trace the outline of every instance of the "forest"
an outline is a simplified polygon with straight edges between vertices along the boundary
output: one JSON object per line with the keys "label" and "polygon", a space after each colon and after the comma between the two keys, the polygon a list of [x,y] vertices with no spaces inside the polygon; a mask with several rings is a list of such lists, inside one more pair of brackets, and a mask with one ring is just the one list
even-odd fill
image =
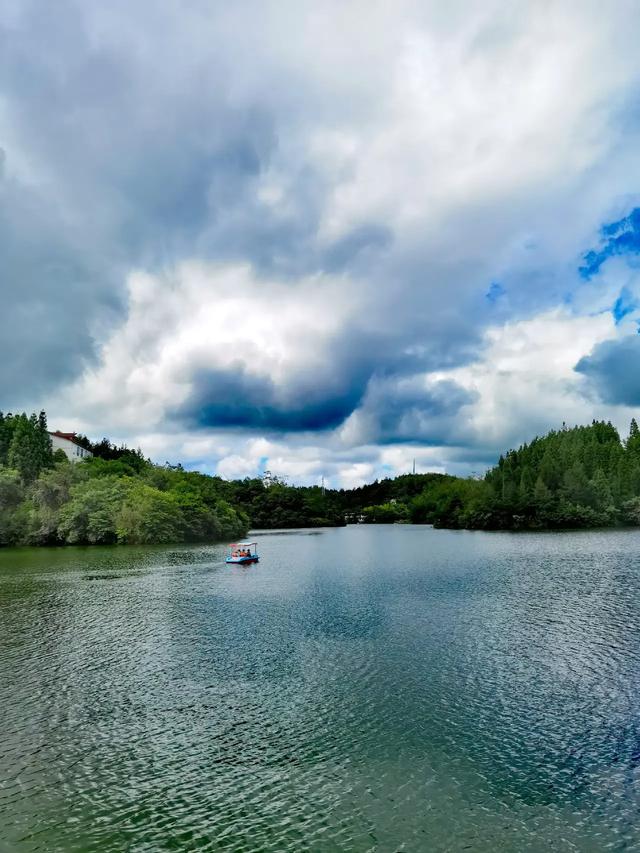
{"label": "forest", "polygon": [[137,450],[114,446],[106,438],[94,446],[83,436],[79,441],[96,455],[79,463],[71,463],[60,449],[53,454],[45,413],[38,415],[0,415],[0,544],[64,544],[159,543],[226,540],[240,536],[248,529],[249,519],[240,508],[231,506],[221,493],[221,480],[177,467],[153,465]]}
{"label": "forest", "polygon": [[292,486],[275,476],[229,481],[185,469],[180,465],[155,465],[138,450],[112,444],[106,437],[96,443],[81,435],[76,440],[95,455],[76,464],[69,461],[62,450],[53,451],[45,413],[35,414],[0,414],[0,545],[25,544],[35,545],[198,542],[227,541],[244,535],[250,529],[333,526],[349,523],[428,523],[439,527],[502,530],[567,529],[640,525],[640,431],[634,418],[624,441],[611,423],[593,421],[591,425],[555,430],[503,455],[482,480],[434,473],[402,475],[348,490]]}
{"label": "forest", "polygon": [[365,520],[380,521],[380,511],[395,512],[396,519],[417,523],[431,523],[438,527],[502,530],[567,529],[640,525],[640,431],[634,418],[628,436],[624,441],[610,422],[594,421],[589,426],[563,427],[503,455],[483,479],[463,478],[433,475],[418,494],[404,499],[395,485],[407,481],[406,477],[391,481],[385,494],[386,504],[364,508]]}

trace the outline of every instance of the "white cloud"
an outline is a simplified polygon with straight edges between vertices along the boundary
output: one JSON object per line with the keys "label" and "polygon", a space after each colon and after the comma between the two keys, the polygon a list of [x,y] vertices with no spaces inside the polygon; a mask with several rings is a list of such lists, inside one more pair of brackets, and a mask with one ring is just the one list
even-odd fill
{"label": "white cloud", "polygon": [[[340,133],[320,133],[313,141],[325,140],[327,163],[334,157],[344,178],[337,184],[324,221],[325,234],[335,235],[362,221],[377,218],[403,230],[421,227],[423,239],[439,244],[448,219],[459,215],[461,208],[496,204],[526,204],[525,196],[556,195],[569,191],[618,141],[609,128],[613,111],[620,109],[619,90],[640,72],[640,62],[632,40],[626,32],[625,15],[613,13],[603,17],[597,3],[555,4],[553,8],[529,3],[511,4],[508,15],[501,3],[468,4],[463,19],[451,13],[452,27],[438,27],[433,5],[424,16],[413,14],[413,26],[402,26],[397,17],[390,21],[383,64],[389,77],[381,87],[369,90],[371,117],[364,125],[354,124]],[[492,223],[478,223],[482,232]]]}
{"label": "white cloud", "polygon": [[133,273],[129,281],[129,307],[127,320],[104,345],[98,366],[89,370],[54,403],[54,413],[70,411],[91,431],[111,430],[119,434],[160,426],[171,410],[177,409],[190,393],[193,374],[199,370],[243,368],[283,386],[301,372],[324,371],[333,340],[353,311],[353,297],[344,279],[317,275],[292,284],[258,279],[248,266],[226,266],[189,263],[182,266],[169,276]]}
{"label": "white cloud", "polygon": [[616,329],[610,311],[591,314],[575,314],[564,308],[557,308],[526,320],[511,322],[487,330],[482,358],[472,364],[436,376],[452,379],[479,396],[464,410],[461,443],[469,446],[492,448],[499,452],[563,424],[588,423],[594,418],[610,418],[621,427],[626,427],[630,414],[628,410],[604,405],[584,394],[584,378],[574,371],[576,363],[600,342],[626,333],[626,327]]}
{"label": "white cloud", "polygon": [[[259,472],[263,464],[295,481],[349,483],[410,469],[415,457],[419,470],[474,470],[497,451],[552,426],[599,416],[626,418],[628,411],[604,407],[584,394],[584,381],[572,367],[599,342],[623,333],[608,313],[622,287],[640,296],[640,284],[621,259],[609,262],[596,280],[580,282],[576,269],[603,221],[624,214],[637,199],[638,123],[627,107],[636,92],[640,72],[637,33],[627,4],[571,0],[553,4],[474,2],[324,3],[320,6],[273,0],[250,8],[243,4],[191,7],[169,2],[150,17],[145,5],[87,3],[82,18],[86,40],[70,60],[62,45],[40,54],[46,81],[78,78],[78,68],[92,68],[103,87],[100,112],[82,90],[58,94],[67,122],[47,113],[50,133],[36,131],[44,106],[19,87],[0,104],[0,122],[11,147],[8,157],[21,179],[54,192],[62,223],[82,220],[90,198],[99,232],[91,257],[111,256],[127,239],[139,249],[125,251],[127,315],[113,332],[91,320],[97,357],[75,382],[51,393],[46,406],[57,425],[137,443],[159,461],[180,459],[232,477]],[[222,427],[191,432],[176,415],[193,394],[198,371],[248,375],[273,388],[273,398],[284,412],[315,392],[352,403],[351,417],[339,428],[287,435],[287,425],[259,434]],[[449,409],[440,397],[444,381],[457,383],[478,398]],[[364,250],[347,245],[353,229],[377,226]],[[493,305],[484,296],[496,279],[504,285],[505,294]],[[380,415],[386,401],[399,411],[382,430]],[[432,411],[415,400],[436,395]],[[82,152],[77,142],[97,139]],[[373,446],[381,440],[408,444]],[[356,350],[368,344],[366,360]]]}

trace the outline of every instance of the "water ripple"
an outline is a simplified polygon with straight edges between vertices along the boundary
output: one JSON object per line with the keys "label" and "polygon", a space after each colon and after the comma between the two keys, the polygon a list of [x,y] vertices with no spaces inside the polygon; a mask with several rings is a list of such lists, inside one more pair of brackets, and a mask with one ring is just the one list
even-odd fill
{"label": "water ripple", "polygon": [[0,851],[209,851],[591,851],[640,849],[640,703],[637,692],[640,656],[640,575],[635,534],[490,535],[404,527],[357,527],[309,536],[307,531],[263,538],[261,564],[241,571],[224,564],[222,548],[41,549],[0,552],[0,706],[4,712],[0,748]]}

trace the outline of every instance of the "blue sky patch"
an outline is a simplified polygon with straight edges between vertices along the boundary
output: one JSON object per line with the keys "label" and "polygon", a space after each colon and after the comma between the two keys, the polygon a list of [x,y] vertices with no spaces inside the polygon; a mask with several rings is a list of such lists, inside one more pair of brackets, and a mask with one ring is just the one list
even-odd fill
{"label": "blue sky patch", "polygon": [[506,294],[506,290],[500,283],[496,282],[492,282],[485,296],[486,299],[494,305],[500,298]]}
{"label": "blue sky patch", "polygon": [[600,233],[602,238],[601,245],[597,250],[591,250],[584,255],[584,264],[578,269],[581,277],[588,280],[600,272],[601,267],[610,257],[627,254],[632,255],[640,254],[640,207],[635,207],[628,216],[614,222],[602,226]]}
{"label": "blue sky patch", "polygon": [[637,301],[626,287],[624,287],[616,300],[612,309],[612,313],[616,325],[619,325],[624,318],[635,311],[638,306]]}

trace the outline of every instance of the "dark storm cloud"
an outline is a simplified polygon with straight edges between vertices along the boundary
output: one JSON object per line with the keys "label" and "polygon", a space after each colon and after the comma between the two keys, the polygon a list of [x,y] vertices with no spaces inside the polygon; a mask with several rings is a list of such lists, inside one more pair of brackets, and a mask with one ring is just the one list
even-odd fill
{"label": "dark storm cloud", "polygon": [[369,435],[369,440],[381,443],[417,442],[429,445],[446,445],[456,442],[455,418],[463,406],[471,404],[477,399],[477,395],[452,381],[439,381],[426,385],[422,376],[389,381],[373,382],[363,402],[362,412]]}
{"label": "dark storm cloud", "polygon": [[83,231],[70,225],[60,227],[59,212],[55,204],[13,179],[0,177],[0,256],[2,260],[0,283],[2,306],[0,315],[0,407],[16,408],[25,405],[60,381],[72,379],[83,368],[93,352],[90,319],[101,312],[105,321],[122,311],[117,284],[118,274],[123,274],[116,263],[107,267],[91,252],[85,251]]}
{"label": "dark storm cloud", "polygon": [[616,340],[606,341],[598,344],[590,354],[579,361],[574,369],[585,376],[590,387],[605,404],[636,406],[640,405],[640,336],[635,335]]}
{"label": "dark storm cloud", "polygon": [[260,365],[248,366],[240,360],[225,369],[196,369],[191,378],[191,392],[187,400],[174,411],[174,417],[192,427],[235,427],[279,432],[320,431],[338,427],[361,404],[372,376],[383,375],[399,377],[414,370],[423,357],[403,352],[395,336],[383,334],[373,335],[353,326],[344,329],[341,335],[327,343],[312,367],[292,368],[284,381],[277,384],[269,377],[260,373]]}
{"label": "dark storm cloud", "polygon": [[198,371],[193,379],[193,390],[185,405],[181,407],[177,416],[190,427],[230,427],[287,432],[328,430],[337,426],[357,407],[364,389],[362,379],[346,374],[342,380],[318,383],[312,374],[295,377],[285,389],[279,389],[269,378],[250,374],[243,365],[237,365],[235,369]]}
{"label": "dark storm cloud", "polygon": [[372,440],[388,443],[396,441],[430,440],[447,433],[449,419],[464,405],[475,399],[474,395],[452,382],[438,381],[425,390],[424,381],[414,375],[432,364],[448,365],[448,357],[437,336],[418,345],[407,346],[405,328],[373,334],[351,323],[343,329],[340,336],[326,343],[312,367],[292,369],[279,385],[259,372],[260,365],[248,366],[240,360],[225,369],[195,369],[191,377],[191,392],[186,401],[174,410],[173,417],[192,428],[235,428],[280,432],[321,431],[336,428],[361,407],[373,426]]}

